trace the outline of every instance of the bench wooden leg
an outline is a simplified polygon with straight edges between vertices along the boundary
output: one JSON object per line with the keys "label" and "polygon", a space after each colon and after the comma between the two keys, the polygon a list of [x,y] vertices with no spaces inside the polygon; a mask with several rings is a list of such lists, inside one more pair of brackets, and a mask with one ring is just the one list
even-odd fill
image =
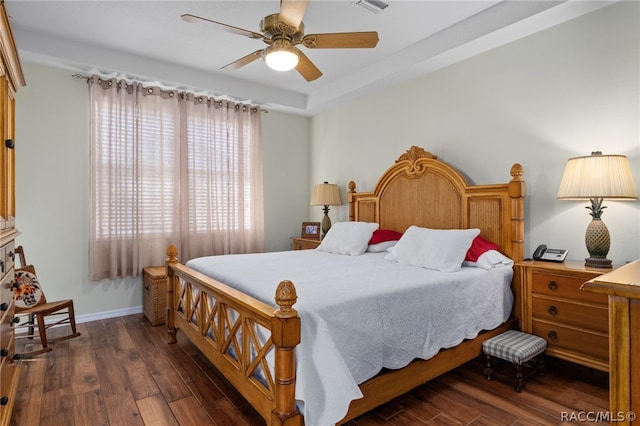
{"label": "bench wooden leg", "polygon": [[494,376],[493,371],[492,362],[491,364],[492,359],[491,355],[486,355],[486,363],[484,371],[485,377],[486,375],[487,380],[492,380]]}
{"label": "bench wooden leg", "polygon": [[538,358],[538,373],[540,376],[544,376],[545,364],[544,356],[542,353]]}
{"label": "bench wooden leg", "polygon": [[523,384],[522,364],[514,364],[516,371],[516,381],[515,388],[516,392],[521,392]]}

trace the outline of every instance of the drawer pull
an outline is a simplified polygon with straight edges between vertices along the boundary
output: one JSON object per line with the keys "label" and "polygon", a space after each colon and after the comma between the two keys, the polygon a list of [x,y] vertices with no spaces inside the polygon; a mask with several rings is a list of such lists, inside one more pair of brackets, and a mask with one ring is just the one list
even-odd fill
{"label": "drawer pull", "polygon": [[15,258],[15,253],[13,251],[9,251],[8,255],[12,260],[12,262]]}
{"label": "drawer pull", "polygon": [[552,305],[548,308],[548,312],[549,314],[554,316],[557,315],[558,311],[556,307]]}
{"label": "drawer pull", "polygon": [[0,405],[2,405],[3,406],[8,404],[9,400],[10,399],[6,396],[2,396],[0,399]]}
{"label": "drawer pull", "polygon": [[549,331],[547,337],[552,341],[557,341],[558,337],[556,332],[552,330],[553,331]]}
{"label": "drawer pull", "polygon": [[11,322],[13,326],[13,324],[16,324],[20,322],[20,317],[14,317]]}
{"label": "drawer pull", "polygon": [[553,291],[557,290],[558,286],[556,282],[554,281],[549,281],[548,286],[549,289]]}
{"label": "drawer pull", "polygon": [[7,303],[4,303],[0,304],[0,309],[1,311],[5,311],[8,310],[8,305]]}
{"label": "drawer pull", "polygon": [[2,348],[0,351],[0,357],[5,357],[7,356],[9,352],[7,348]]}

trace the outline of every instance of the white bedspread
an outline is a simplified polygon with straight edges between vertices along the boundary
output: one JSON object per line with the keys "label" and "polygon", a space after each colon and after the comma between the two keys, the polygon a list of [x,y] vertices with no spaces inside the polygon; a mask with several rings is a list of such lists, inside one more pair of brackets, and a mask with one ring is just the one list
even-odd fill
{"label": "white bedspread", "polygon": [[455,346],[467,338],[474,338],[481,330],[496,328],[510,316],[513,300],[510,285],[513,272],[511,268],[498,268],[488,271],[479,268],[463,267],[460,272],[447,273],[393,263],[383,259],[385,253],[367,253],[361,256],[336,255],[313,250],[205,257],[188,261],[188,266],[274,306],[275,289],[281,280],[290,279],[297,288],[298,301],[294,307],[300,314],[302,326],[301,342],[297,349],[297,373],[296,400],[308,426],[332,425],[344,417],[352,400],[363,397],[357,385],[376,375],[383,368],[400,369],[416,358],[429,359],[441,349]]}

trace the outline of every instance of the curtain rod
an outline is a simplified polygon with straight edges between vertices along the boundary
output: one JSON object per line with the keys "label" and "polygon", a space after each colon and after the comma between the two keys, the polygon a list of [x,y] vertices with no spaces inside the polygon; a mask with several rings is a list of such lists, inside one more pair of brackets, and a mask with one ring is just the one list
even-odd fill
{"label": "curtain rod", "polygon": [[[79,80],[87,80],[91,78],[91,76],[81,75],[83,74],[77,73],[73,73],[72,77]],[[258,104],[257,107],[261,112],[265,113],[269,113],[269,111]],[[233,99],[228,99],[235,102],[243,102],[245,101],[231,98]],[[183,91],[195,94],[194,92],[191,92],[187,90],[182,90]],[[146,83],[151,83],[149,82],[142,82],[143,84]],[[215,98],[216,96],[214,95],[210,95]],[[111,78],[109,77],[102,77],[105,78]],[[181,89],[172,89],[175,90],[179,90]]]}

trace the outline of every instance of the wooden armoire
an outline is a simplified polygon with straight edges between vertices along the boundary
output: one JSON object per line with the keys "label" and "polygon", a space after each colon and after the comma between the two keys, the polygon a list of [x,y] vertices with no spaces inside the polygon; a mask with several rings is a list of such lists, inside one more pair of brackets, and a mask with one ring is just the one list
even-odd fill
{"label": "wooden armoire", "polygon": [[25,84],[4,1],[0,0],[0,133],[3,137],[0,141],[0,277],[1,281],[0,294],[0,426],[9,425],[17,393],[20,370],[15,351],[14,328],[14,303],[12,287],[14,280],[14,255],[15,239],[19,233],[15,227],[15,127],[14,110],[15,104],[14,95],[19,87]]}

